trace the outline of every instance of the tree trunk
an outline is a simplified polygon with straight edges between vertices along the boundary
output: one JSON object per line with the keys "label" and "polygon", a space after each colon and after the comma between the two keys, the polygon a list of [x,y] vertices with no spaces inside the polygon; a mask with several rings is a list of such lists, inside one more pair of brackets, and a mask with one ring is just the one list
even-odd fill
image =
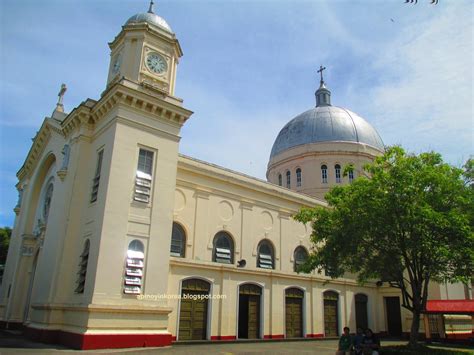
{"label": "tree trunk", "polygon": [[416,347],[417,345],[418,337],[420,322],[420,312],[414,309],[413,313],[413,317],[409,341],[409,346],[412,347]]}

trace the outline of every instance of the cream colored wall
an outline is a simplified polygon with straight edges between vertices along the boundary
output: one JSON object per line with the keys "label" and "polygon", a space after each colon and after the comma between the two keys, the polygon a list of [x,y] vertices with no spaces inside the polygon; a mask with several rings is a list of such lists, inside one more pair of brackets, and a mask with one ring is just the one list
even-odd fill
{"label": "cream colored wall", "polygon": [[[374,157],[381,154],[381,152],[369,146],[357,143],[343,142],[324,142],[301,145],[282,152],[269,161],[267,173],[267,180],[278,185],[278,175],[282,174],[282,186],[286,187],[286,172],[291,171],[291,182],[290,189],[322,199],[332,186],[339,185],[343,185],[349,182],[348,176],[343,176],[343,172],[345,167],[350,164],[354,165],[354,178],[364,174],[363,166],[372,161]],[[327,184],[322,182],[321,169],[322,164],[327,166],[328,180]],[[341,165],[341,183],[336,183],[335,168],[336,163]],[[302,181],[301,186],[297,186],[296,171],[297,167],[302,170]]]}
{"label": "cream colored wall", "polygon": [[[352,279],[340,279],[334,280],[319,274],[298,274],[293,271],[293,252],[300,244],[309,249],[311,229],[290,218],[303,206],[325,206],[325,202],[253,178],[186,157],[181,156],[179,160],[175,197],[174,220],[183,226],[187,237],[185,258],[171,257],[168,285],[168,295],[179,295],[182,280],[193,277],[204,278],[212,284],[211,292],[215,295],[224,294],[226,299],[210,301],[211,308],[208,337],[237,335],[238,285],[247,282],[263,285],[263,335],[281,335],[285,333],[284,290],[289,287],[298,287],[305,290],[305,334],[324,334],[323,307],[323,292],[330,289],[339,293],[339,324],[340,332],[345,325],[355,328],[355,313],[354,294],[363,293],[369,297],[368,310],[370,327],[377,331],[385,331],[384,304],[379,290],[387,290],[386,286],[379,288],[372,284],[361,286]],[[212,242],[216,233],[224,230],[233,237],[235,245],[234,266],[212,262]],[[275,247],[275,270],[266,270],[256,267],[257,245],[264,238],[269,239]],[[169,319],[169,330],[176,337],[179,317],[179,300],[173,299],[169,304],[173,310]],[[245,268],[237,268],[235,264],[240,258],[247,261]],[[393,294],[397,295],[397,290],[390,290]]]}

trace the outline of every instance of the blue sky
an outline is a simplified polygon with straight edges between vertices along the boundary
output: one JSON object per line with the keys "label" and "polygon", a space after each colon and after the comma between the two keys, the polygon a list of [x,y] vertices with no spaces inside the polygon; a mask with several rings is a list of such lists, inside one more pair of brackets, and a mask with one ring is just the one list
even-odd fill
{"label": "blue sky", "polygon": [[[184,52],[178,71],[176,95],[184,99],[185,107],[195,112],[183,129],[180,152],[264,179],[271,147],[280,129],[294,116],[314,106],[314,92],[318,83],[316,71],[321,63],[327,67],[325,79],[332,92],[332,104],[350,109],[365,118],[376,128],[387,145],[398,144],[413,152],[432,150],[439,152],[453,165],[460,166],[474,153],[473,86],[473,18],[474,6],[470,0],[440,0],[437,6],[430,5],[428,0],[419,0],[417,5],[404,4],[404,0],[225,0],[157,0],[155,7],[156,13],[165,18],[177,35]],[[147,0],[1,0],[0,9],[0,225],[13,225],[16,197],[16,175],[44,118],[53,112],[61,82],[69,86],[63,103],[68,112],[88,97],[98,99],[105,87],[109,58],[108,42],[112,40],[129,17],[148,8]]]}

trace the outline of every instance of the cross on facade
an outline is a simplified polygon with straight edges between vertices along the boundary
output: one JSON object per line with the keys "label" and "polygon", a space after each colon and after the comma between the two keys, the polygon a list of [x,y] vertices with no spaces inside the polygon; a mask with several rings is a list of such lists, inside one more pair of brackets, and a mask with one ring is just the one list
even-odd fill
{"label": "cross on facade", "polygon": [[323,80],[323,70],[327,69],[325,68],[327,67],[324,67],[321,65],[319,70],[316,72],[320,73],[321,77],[320,81],[321,85],[324,81]]}

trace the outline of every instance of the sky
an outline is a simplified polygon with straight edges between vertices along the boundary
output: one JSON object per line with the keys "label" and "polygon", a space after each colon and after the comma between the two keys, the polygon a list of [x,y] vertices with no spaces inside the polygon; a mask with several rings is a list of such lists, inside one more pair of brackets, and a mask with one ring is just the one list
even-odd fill
{"label": "sky", "polygon": [[[314,92],[320,83],[317,70],[321,64],[326,67],[325,80],[332,93],[332,104],[348,108],[363,117],[376,128],[386,145],[400,144],[409,152],[438,151],[451,165],[460,166],[474,153],[473,84],[473,32],[474,6],[471,0],[439,0],[438,5],[430,5],[430,0],[419,0],[416,5],[399,0],[156,0],[154,11],[165,19],[176,34],[184,53],[177,71],[176,96],[184,98],[184,106],[194,112],[181,131],[180,153],[264,179],[272,144],[281,128],[295,116],[315,106]],[[15,216],[13,210],[17,200],[16,173],[22,165],[36,133],[45,117],[54,110],[61,83],[66,83],[68,89],[64,99],[65,110],[69,112],[87,98],[98,99],[106,84],[110,54],[108,46],[130,16],[148,9],[148,0],[0,0],[0,226],[12,226]]]}

